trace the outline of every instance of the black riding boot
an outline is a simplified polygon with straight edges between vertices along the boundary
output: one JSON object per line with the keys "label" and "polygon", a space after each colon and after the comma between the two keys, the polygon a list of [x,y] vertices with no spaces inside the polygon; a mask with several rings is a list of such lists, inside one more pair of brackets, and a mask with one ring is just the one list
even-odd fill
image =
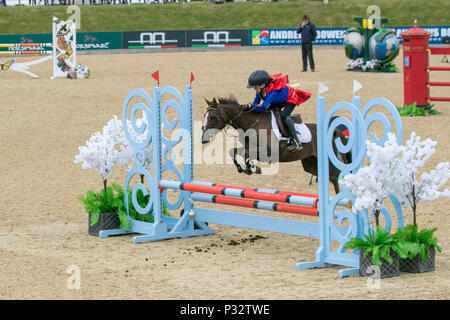
{"label": "black riding boot", "polygon": [[291,137],[291,138],[288,143],[287,149],[290,150],[299,150],[303,149],[303,147],[300,141],[293,121],[291,117],[286,117],[285,120],[285,124],[288,130]]}

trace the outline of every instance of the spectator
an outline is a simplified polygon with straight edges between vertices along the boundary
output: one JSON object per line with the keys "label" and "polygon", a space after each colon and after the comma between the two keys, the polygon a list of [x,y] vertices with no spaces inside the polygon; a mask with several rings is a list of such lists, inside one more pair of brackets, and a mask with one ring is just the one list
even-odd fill
{"label": "spectator", "polygon": [[6,0],[2,0],[4,6],[6,6]]}
{"label": "spectator", "polygon": [[310,68],[313,73],[315,70],[315,66],[313,56],[313,43],[315,40],[317,35],[315,25],[309,21],[309,17],[306,15],[304,15],[302,24],[301,24],[296,32],[301,34],[302,56],[303,68],[302,72],[307,72],[307,60],[309,60]]}

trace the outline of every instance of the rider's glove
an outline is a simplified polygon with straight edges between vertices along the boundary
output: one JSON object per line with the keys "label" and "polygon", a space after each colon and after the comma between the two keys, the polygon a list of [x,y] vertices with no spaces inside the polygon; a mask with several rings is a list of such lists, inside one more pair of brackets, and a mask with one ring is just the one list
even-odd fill
{"label": "rider's glove", "polygon": [[247,111],[251,110],[251,105],[249,104],[244,104],[246,105],[242,105],[241,107],[243,111]]}

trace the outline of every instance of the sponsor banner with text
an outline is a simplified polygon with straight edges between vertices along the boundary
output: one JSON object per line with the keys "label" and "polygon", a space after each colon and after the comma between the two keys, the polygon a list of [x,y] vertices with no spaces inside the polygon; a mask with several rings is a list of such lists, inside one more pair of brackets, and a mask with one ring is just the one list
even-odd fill
{"label": "sponsor banner with text", "polygon": [[[122,49],[122,32],[77,32],[77,50],[94,50],[117,49]],[[0,35],[0,43],[4,44],[5,43],[52,43],[52,34],[24,34],[22,35]]]}
{"label": "sponsor banner with text", "polygon": [[[450,26],[426,26],[422,27],[419,27],[431,33],[429,40],[429,45],[448,43],[448,40],[445,40],[450,38]],[[388,27],[396,32],[397,37],[401,40],[400,33],[401,33],[411,28],[409,27]]]}
{"label": "sponsor banner with text", "polygon": [[0,35],[0,43],[3,44],[9,43],[13,43],[17,44],[18,43],[22,44],[31,43],[52,43],[52,34],[19,34],[15,35]]}
{"label": "sponsor banner with text", "polygon": [[185,47],[185,35],[186,31],[175,31],[139,31],[123,32],[123,49],[149,49],[170,48]]}
{"label": "sponsor banner with text", "polygon": [[[297,29],[250,29],[250,46],[278,46],[301,45],[301,35],[297,33]],[[342,45],[345,32],[348,28],[317,28],[317,37],[313,44],[317,45]],[[426,26],[428,27],[421,27],[431,33],[429,40],[430,45],[448,43],[450,36],[450,26]],[[400,33],[410,29],[410,27],[384,27],[394,31],[401,42]]]}
{"label": "sponsor banner with text", "polygon": [[[296,46],[301,45],[301,35],[297,33],[297,28],[289,29],[262,29],[240,30],[196,30],[180,31],[176,30],[158,31],[103,32],[77,32],[77,50],[136,49],[169,48],[192,47],[230,47],[253,46]],[[347,28],[317,28],[317,37],[314,45],[342,45],[344,36]],[[52,43],[52,34],[32,34],[0,35],[0,43]],[[432,33],[429,39],[430,45],[445,44],[450,44],[450,26],[427,26],[422,28]],[[401,42],[400,34],[411,27],[385,27],[393,30]]]}
{"label": "sponsor banner with text", "polygon": [[78,32],[77,35],[77,50],[99,50],[118,49],[122,49],[122,32]]}
{"label": "sponsor banner with text", "polygon": [[233,47],[248,46],[249,40],[249,30],[191,30],[186,32],[186,47]]}
{"label": "sponsor banner with text", "polygon": [[[301,35],[297,33],[297,29],[250,29],[251,38],[250,45],[253,46],[278,46],[301,45]],[[317,28],[317,37],[313,44],[320,45],[340,45],[343,41],[344,33],[347,28]]]}

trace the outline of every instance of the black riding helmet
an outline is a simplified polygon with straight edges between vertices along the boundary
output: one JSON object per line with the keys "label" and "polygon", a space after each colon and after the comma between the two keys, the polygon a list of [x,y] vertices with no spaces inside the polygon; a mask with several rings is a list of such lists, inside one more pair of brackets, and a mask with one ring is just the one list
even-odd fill
{"label": "black riding helmet", "polygon": [[257,70],[253,72],[249,76],[247,88],[252,88],[258,85],[266,84],[270,82],[270,75],[264,70]]}

